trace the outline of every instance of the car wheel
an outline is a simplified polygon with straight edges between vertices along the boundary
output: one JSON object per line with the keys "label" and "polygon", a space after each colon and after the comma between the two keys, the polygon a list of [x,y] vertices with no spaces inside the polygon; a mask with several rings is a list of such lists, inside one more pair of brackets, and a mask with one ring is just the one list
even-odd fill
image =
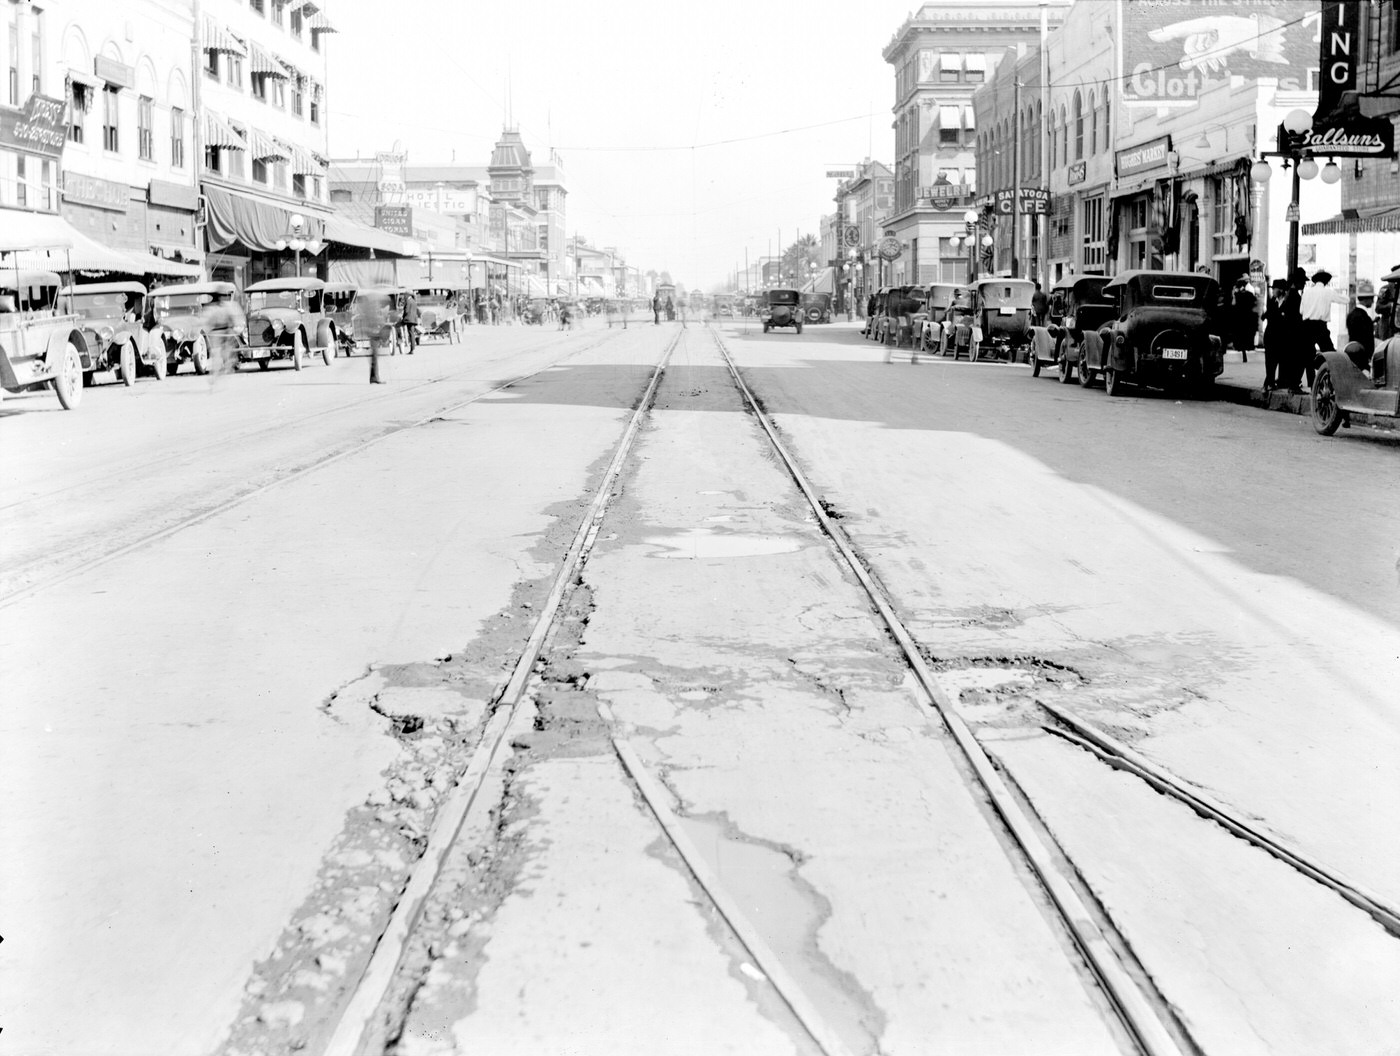
{"label": "car wheel", "polygon": [[1077,363],[1078,381],[1080,386],[1087,389],[1093,385],[1095,378],[1095,371],[1087,365],[1087,358],[1082,352]]}
{"label": "car wheel", "polygon": [[335,341],[333,333],[327,343],[322,348],[322,354],[323,362],[326,366],[330,366],[334,359],[336,354]]}
{"label": "car wheel", "polygon": [[304,353],[304,344],[300,329],[294,333],[293,340],[293,367],[295,371],[299,371],[303,368]]}
{"label": "car wheel", "polygon": [[1032,367],[1032,376],[1038,378],[1041,372],[1041,361],[1037,352],[1033,348],[1029,354]]}
{"label": "car wheel", "polygon": [[209,370],[209,355],[207,339],[201,333],[193,342],[190,357],[197,375],[207,374]]}
{"label": "car wheel", "polygon": [[1068,351],[1066,344],[1062,342],[1057,352],[1059,380],[1061,384],[1067,384],[1071,382],[1074,372],[1074,368],[1068,357]]}
{"label": "car wheel", "polygon": [[1110,396],[1122,396],[1125,392],[1126,384],[1123,379],[1121,371],[1108,367],[1104,372],[1105,391]]}
{"label": "car wheel", "polygon": [[57,373],[52,381],[52,386],[62,407],[66,410],[75,409],[81,400],[84,380],[80,356],[77,347],[69,340],[64,351]]}
{"label": "car wheel", "polygon": [[1311,390],[1311,417],[1316,432],[1324,436],[1333,435],[1341,425],[1345,414],[1337,400],[1330,367],[1322,366],[1317,370]]}
{"label": "car wheel", "polygon": [[168,369],[168,364],[163,346],[155,351],[151,365],[154,376],[157,380],[164,380],[167,375]]}
{"label": "car wheel", "polygon": [[127,387],[134,386],[136,379],[136,355],[134,346],[129,342],[122,344],[119,354],[117,374],[120,380]]}
{"label": "car wheel", "polygon": [[968,346],[968,354],[970,362],[978,362],[980,355],[980,343],[973,337],[969,335]]}

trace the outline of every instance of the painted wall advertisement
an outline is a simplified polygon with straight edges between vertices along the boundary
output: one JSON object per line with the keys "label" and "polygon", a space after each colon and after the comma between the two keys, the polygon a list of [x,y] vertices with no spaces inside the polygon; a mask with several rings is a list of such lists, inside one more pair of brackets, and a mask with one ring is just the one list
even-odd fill
{"label": "painted wall advertisement", "polygon": [[1318,0],[1124,0],[1124,101],[1127,106],[1184,107],[1196,105],[1204,91],[1229,83],[1231,78],[1276,78],[1282,90],[1316,91],[1319,83],[1319,50],[1322,15]]}

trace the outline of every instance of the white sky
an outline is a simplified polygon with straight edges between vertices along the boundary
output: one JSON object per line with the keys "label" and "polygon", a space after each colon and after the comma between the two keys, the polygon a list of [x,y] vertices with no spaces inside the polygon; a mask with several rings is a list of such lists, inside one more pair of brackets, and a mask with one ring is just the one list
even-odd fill
{"label": "white sky", "polygon": [[336,158],[400,147],[411,164],[459,162],[485,165],[504,124],[507,81],[512,85],[513,116],[537,164],[546,162],[551,142],[563,157],[568,191],[568,228],[601,245],[615,245],[635,267],[670,271],[679,283],[708,288],[750,260],[791,242],[799,230],[816,233],[820,215],[831,212],[836,181],[824,177],[829,166],[872,158],[891,162],[894,73],[879,54],[916,4],[908,0],[748,0],[711,0],[689,5],[618,0],[485,3],[474,0],[339,0],[326,8],[340,33],[328,37],[330,150]]}

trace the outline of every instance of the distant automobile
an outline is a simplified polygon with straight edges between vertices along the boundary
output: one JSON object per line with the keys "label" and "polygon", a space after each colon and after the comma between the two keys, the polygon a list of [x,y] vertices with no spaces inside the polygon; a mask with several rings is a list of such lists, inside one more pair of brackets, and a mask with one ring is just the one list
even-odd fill
{"label": "distant automobile", "polygon": [[765,334],[775,327],[793,327],[797,333],[801,334],[803,326],[800,294],[795,289],[769,289],[765,294],[763,303],[759,310]]}
{"label": "distant automobile", "polygon": [[167,375],[167,358],[160,338],[147,332],[145,324],[148,294],[145,286],[139,282],[125,281],[65,286],[60,292],[60,310],[79,317],[88,351],[83,360],[84,385],[91,384],[95,373],[111,370],[124,385],[131,386],[141,372],[161,380]]}
{"label": "distant automobile", "polygon": [[290,360],[295,370],[300,370],[306,355],[319,352],[327,366],[335,359],[337,342],[334,322],[325,314],[325,283],[319,278],[273,278],[246,287],[248,328],[248,342],[239,351],[239,362],[257,362],[261,369],[267,369],[274,359]]}

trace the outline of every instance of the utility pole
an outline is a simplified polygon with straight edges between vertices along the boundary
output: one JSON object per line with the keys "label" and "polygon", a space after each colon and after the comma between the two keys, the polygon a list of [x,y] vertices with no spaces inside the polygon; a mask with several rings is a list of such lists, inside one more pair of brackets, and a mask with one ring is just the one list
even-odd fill
{"label": "utility pole", "polygon": [[1012,158],[1013,166],[1011,252],[1011,271],[1013,277],[1020,277],[1019,249],[1021,212],[1020,205],[1021,174],[1020,169],[1020,143],[1022,132],[1022,122],[1020,101],[1021,93],[1021,82],[1019,69],[1015,69],[1013,79],[1013,115]]}

